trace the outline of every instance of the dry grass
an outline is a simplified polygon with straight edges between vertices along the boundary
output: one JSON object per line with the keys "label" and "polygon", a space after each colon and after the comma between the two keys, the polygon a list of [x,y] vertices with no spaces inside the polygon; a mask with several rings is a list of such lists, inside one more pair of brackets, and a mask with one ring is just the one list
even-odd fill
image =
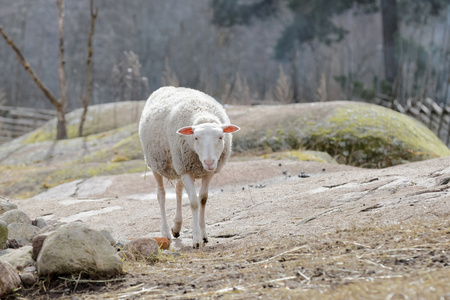
{"label": "dry grass", "polygon": [[261,241],[255,238],[250,240],[242,239],[226,241],[209,245],[202,250],[193,250],[188,247],[178,250],[182,256],[174,258],[172,254],[161,254],[159,262],[149,265],[142,263],[125,263],[126,274],[121,282],[103,282],[79,283],[74,294],[68,295],[74,291],[74,282],[61,282],[55,287],[46,287],[47,292],[34,290],[22,291],[24,296],[30,299],[48,299],[57,296],[69,297],[76,296],[80,299],[158,299],[166,298],[183,299],[254,299],[258,298],[271,299],[450,299],[450,257],[450,222],[442,220],[424,223],[418,221],[383,227],[354,228],[349,230],[336,230],[316,236],[298,237],[280,241]]}

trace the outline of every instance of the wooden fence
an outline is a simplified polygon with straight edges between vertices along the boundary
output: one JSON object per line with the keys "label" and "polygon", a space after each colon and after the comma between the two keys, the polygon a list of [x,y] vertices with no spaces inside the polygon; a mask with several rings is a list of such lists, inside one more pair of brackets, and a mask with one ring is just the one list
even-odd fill
{"label": "wooden fence", "polygon": [[441,104],[437,104],[433,99],[427,97],[422,101],[413,101],[412,99],[408,99],[405,105],[400,104],[397,100],[392,100],[387,97],[380,95],[375,101],[376,104],[390,108],[404,114],[406,114],[420,121],[436,134],[441,140],[444,143],[448,146],[450,146],[450,106],[445,106]]}
{"label": "wooden fence", "polygon": [[27,133],[39,127],[49,120],[56,117],[56,112],[51,110],[27,108],[16,107],[0,106],[0,143],[3,143]]}

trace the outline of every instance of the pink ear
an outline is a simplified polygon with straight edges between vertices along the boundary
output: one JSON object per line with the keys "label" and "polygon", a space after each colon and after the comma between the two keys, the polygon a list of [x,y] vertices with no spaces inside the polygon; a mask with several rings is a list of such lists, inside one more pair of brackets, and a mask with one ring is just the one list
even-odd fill
{"label": "pink ear", "polygon": [[221,128],[223,128],[223,132],[226,133],[232,133],[237,131],[241,129],[237,126],[233,125],[226,125]]}
{"label": "pink ear", "polygon": [[187,127],[180,128],[177,132],[178,134],[183,135],[192,135],[194,133],[192,128],[191,126],[187,126]]}

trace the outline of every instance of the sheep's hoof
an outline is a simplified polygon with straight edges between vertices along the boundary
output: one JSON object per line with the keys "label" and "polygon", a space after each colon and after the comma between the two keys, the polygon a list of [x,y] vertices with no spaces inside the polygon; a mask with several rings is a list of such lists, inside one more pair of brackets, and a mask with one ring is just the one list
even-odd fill
{"label": "sheep's hoof", "polygon": [[208,243],[208,238],[204,237],[206,238],[203,238],[203,241],[205,244]]}
{"label": "sheep's hoof", "polygon": [[200,245],[201,244],[197,243],[193,245],[194,250],[195,249],[199,249],[200,247]]}
{"label": "sheep's hoof", "polygon": [[180,236],[180,232],[174,232],[172,229],[172,234],[174,238],[178,238]]}

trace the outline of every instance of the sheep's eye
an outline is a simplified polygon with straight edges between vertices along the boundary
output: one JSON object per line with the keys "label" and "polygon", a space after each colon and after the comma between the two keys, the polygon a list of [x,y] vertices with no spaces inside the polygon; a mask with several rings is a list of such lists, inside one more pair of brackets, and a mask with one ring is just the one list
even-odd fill
{"label": "sheep's eye", "polygon": [[219,140],[222,140],[223,137],[221,136],[220,135]]}
{"label": "sheep's eye", "polygon": [[195,137],[196,142],[198,139],[198,137]]}

